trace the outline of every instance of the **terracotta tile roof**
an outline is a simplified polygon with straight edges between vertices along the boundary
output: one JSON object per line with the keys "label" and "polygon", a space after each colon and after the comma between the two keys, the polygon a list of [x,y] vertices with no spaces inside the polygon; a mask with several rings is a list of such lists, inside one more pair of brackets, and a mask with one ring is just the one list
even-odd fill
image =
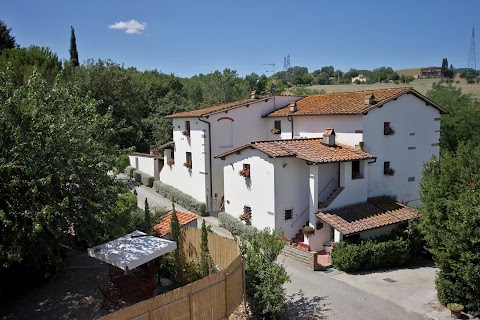
{"label": "terracotta tile roof", "polygon": [[155,147],[159,150],[169,149],[173,149],[175,145],[175,142],[173,141],[169,141],[171,142],[168,142],[162,145],[158,146]]}
{"label": "terracotta tile roof", "polygon": [[[167,236],[170,232],[170,228],[172,215],[172,211],[170,211],[167,215],[163,217],[159,223],[152,228],[154,232],[158,234],[162,237]],[[193,214],[180,212],[176,212],[180,225],[182,226],[187,224],[197,219],[197,216]]]}
{"label": "terracotta tile roof", "polygon": [[[206,108],[188,111],[173,114],[166,117],[167,118],[193,117],[200,117],[236,108],[253,104],[266,101],[274,96],[269,95],[267,96],[261,96],[257,99],[252,99],[250,98],[238,101],[223,104]],[[288,95],[280,95],[283,96],[290,96]],[[299,96],[298,98],[303,98]]]}
{"label": "terracotta tile roof", "polygon": [[[397,88],[389,88],[385,89],[350,92],[339,92],[308,96],[296,102],[298,111],[291,113],[288,107],[281,108],[265,116],[268,117],[281,117],[291,115],[297,116],[306,115],[327,115],[350,114],[365,114],[370,110],[379,107],[388,102],[404,94],[412,94],[423,100],[428,104],[439,110],[441,114],[448,112],[415,90],[411,87],[399,87]],[[366,104],[364,100],[368,100],[373,95],[374,99],[373,104]]]}
{"label": "terracotta tile roof", "polygon": [[215,158],[219,158],[223,159],[231,154],[238,153],[248,148],[256,149],[266,154],[271,157],[296,157],[308,161],[319,163],[348,161],[375,158],[375,156],[360,150],[337,143],[334,147],[324,146],[322,138],[307,138],[305,139],[297,139],[262,141],[253,142],[230,151],[216,156]]}
{"label": "terracotta tile roof", "polygon": [[343,207],[326,211],[319,212],[316,216],[320,219],[329,224],[334,228],[346,235],[385,226],[407,221],[411,219],[419,217],[420,213],[414,209],[400,203],[387,196],[379,196],[381,197],[369,198],[366,202]]}

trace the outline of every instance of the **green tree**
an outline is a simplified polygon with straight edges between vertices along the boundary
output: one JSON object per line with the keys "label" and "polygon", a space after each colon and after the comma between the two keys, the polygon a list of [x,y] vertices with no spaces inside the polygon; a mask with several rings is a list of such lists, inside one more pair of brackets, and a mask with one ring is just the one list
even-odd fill
{"label": "green tree", "polygon": [[172,196],[172,207],[170,231],[170,239],[177,243],[177,248],[174,253],[174,257],[176,265],[176,281],[181,285],[185,285],[185,269],[184,271],[185,261],[183,251],[183,242],[180,224],[176,213],[175,206],[174,198]]}
{"label": "green tree", "polygon": [[17,47],[18,46],[15,40],[15,37],[10,34],[11,30],[11,28],[7,28],[7,27],[3,20],[0,20],[0,53],[5,49],[12,49]]}
{"label": "green tree", "polygon": [[114,166],[116,149],[108,143],[110,115],[100,116],[95,112],[97,102],[87,96],[81,95],[74,86],[48,85],[38,72],[34,71],[27,85],[16,87],[14,72],[0,72],[0,235],[0,265],[4,268],[14,267],[18,264],[43,270],[50,270],[62,264],[60,243],[73,240],[80,244],[91,246],[125,233],[131,214],[131,198],[122,196],[127,190],[106,173]]}
{"label": "green tree", "polygon": [[202,229],[201,240],[201,257],[200,266],[201,272],[203,277],[209,276],[213,271],[213,262],[211,257],[210,254],[208,246],[208,228],[207,228],[205,220],[202,221],[202,226],[201,231]]}
{"label": "green tree", "polygon": [[74,67],[79,66],[79,61],[77,48],[76,44],[76,40],[74,28],[71,25],[71,29],[70,48],[69,52],[70,54],[70,61],[71,63]]}
{"label": "green tree", "polygon": [[443,58],[442,60],[441,73],[442,76],[447,77],[448,69],[448,60],[447,58]]}
{"label": "green tree", "polygon": [[284,316],[286,296],[283,286],[290,279],[285,270],[284,266],[277,262],[277,257],[285,245],[282,239],[282,234],[276,231],[271,232],[267,229],[260,231],[252,227],[252,231],[240,238],[237,238],[243,256],[245,260],[246,291],[251,309],[253,314],[256,319],[280,319]]}
{"label": "green tree", "polygon": [[333,66],[325,66],[323,67],[322,67],[320,71],[326,73],[329,77],[333,77],[334,75],[335,70]]}
{"label": "green tree", "polygon": [[480,228],[478,228],[480,221],[480,147],[469,144],[459,144],[456,153],[442,152],[440,159],[434,159],[425,165],[422,182],[420,186],[421,198],[423,203],[420,229],[425,236],[436,265],[440,271],[437,275],[436,286],[439,300],[443,303],[461,303],[471,312],[480,315]]}
{"label": "green tree", "polygon": [[144,208],[145,218],[145,224],[146,232],[150,234],[152,231],[151,220],[151,216],[148,201],[147,197],[145,200]]}
{"label": "green tree", "polygon": [[455,151],[459,143],[470,141],[476,146],[480,145],[480,131],[473,128],[480,128],[480,119],[478,115],[480,111],[480,102],[469,95],[462,93],[460,88],[455,87],[450,84],[447,85],[439,83],[434,83],[431,90],[427,93],[427,97],[448,110],[449,114],[442,116],[442,128],[440,136],[440,145],[442,150]]}
{"label": "green tree", "polygon": [[34,46],[27,48],[23,48],[5,49],[0,56],[0,72],[7,72],[8,69],[12,70],[11,78],[13,86],[18,87],[27,83],[34,70],[41,74],[43,78],[47,80],[48,84],[53,84],[58,74],[62,69],[62,65],[57,55],[47,48]]}

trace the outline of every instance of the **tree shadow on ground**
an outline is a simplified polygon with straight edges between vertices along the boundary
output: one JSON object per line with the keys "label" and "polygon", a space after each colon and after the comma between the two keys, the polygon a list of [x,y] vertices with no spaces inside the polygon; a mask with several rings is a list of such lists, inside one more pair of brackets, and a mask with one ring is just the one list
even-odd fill
{"label": "tree shadow on ground", "polygon": [[312,298],[305,297],[305,293],[301,290],[299,292],[291,295],[287,295],[286,309],[286,313],[285,318],[288,319],[311,320],[320,319],[327,319],[325,312],[330,310],[327,303],[325,301],[327,297],[325,295],[324,297],[316,296]]}

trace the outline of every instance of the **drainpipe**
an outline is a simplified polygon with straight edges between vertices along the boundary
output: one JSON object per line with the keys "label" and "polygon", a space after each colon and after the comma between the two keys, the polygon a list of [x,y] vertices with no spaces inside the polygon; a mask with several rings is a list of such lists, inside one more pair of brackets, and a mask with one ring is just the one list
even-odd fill
{"label": "drainpipe", "polygon": [[292,134],[291,139],[295,138],[294,137],[294,130],[293,132],[294,128],[293,118],[290,114],[289,116],[288,114],[287,119],[290,123],[291,121],[291,128]]}
{"label": "drainpipe", "polygon": [[[208,126],[208,135],[209,155],[209,168],[210,194],[210,202],[213,206],[213,186],[212,167],[212,159],[211,132],[211,123],[202,119],[198,118],[198,120],[207,124]],[[213,208],[210,208],[211,211],[213,211]],[[207,206],[208,208],[208,204],[207,202]]]}

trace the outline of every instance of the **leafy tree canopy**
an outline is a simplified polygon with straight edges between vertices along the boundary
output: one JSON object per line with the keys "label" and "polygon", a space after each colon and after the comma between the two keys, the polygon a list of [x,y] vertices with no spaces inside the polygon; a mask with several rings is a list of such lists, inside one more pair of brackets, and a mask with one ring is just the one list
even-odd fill
{"label": "leafy tree canopy", "polygon": [[112,237],[124,234],[132,205],[132,198],[122,196],[126,189],[117,184],[107,173],[114,166],[116,150],[108,142],[108,138],[112,133],[110,129],[111,114],[101,116],[96,112],[97,102],[86,95],[81,94],[74,86],[60,86],[56,83],[51,86],[42,78],[39,72],[34,71],[27,85],[16,88],[14,71],[0,72],[0,159],[0,260],[2,267],[7,268],[19,263],[42,270],[58,267],[62,262],[59,244],[69,239],[91,246]]}
{"label": "leafy tree canopy", "polygon": [[440,140],[441,150],[455,151],[460,142],[465,142],[469,141],[478,147],[480,144],[480,131],[475,129],[480,127],[480,117],[477,116],[480,111],[480,101],[466,94],[462,94],[461,89],[455,87],[450,84],[438,83],[434,83],[431,90],[427,93],[427,97],[435,102],[449,111],[449,114],[442,116],[442,127]]}
{"label": "leafy tree canopy", "polygon": [[27,83],[34,70],[36,70],[46,79],[49,84],[52,84],[58,74],[62,69],[62,65],[57,55],[47,48],[35,46],[32,46],[28,48],[23,48],[5,49],[0,56],[0,72],[5,72],[10,69],[12,73],[12,83],[16,88]]}
{"label": "leafy tree canopy", "polygon": [[480,315],[480,228],[478,228],[480,221],[480,146],[475,146],[471,143],[463,144],[458,145],[456,153],[442,152],[440,159],[434,159],[425,165],[420,191],[423,204],[421,208],[422,214],[420,228],[424,235],[435,260],[436,266],[441,270],[437,276],[436,286],[439,299],[442,303],[460,303],[475,314]]}
{"label": "leafy tree canopy", "polygon": [[17,47],[18,46],[15,40],[15,37],[10,34],[12,28],[8,28],[3,20],[0,20],[0,53],[5,49],[12,49]]}

